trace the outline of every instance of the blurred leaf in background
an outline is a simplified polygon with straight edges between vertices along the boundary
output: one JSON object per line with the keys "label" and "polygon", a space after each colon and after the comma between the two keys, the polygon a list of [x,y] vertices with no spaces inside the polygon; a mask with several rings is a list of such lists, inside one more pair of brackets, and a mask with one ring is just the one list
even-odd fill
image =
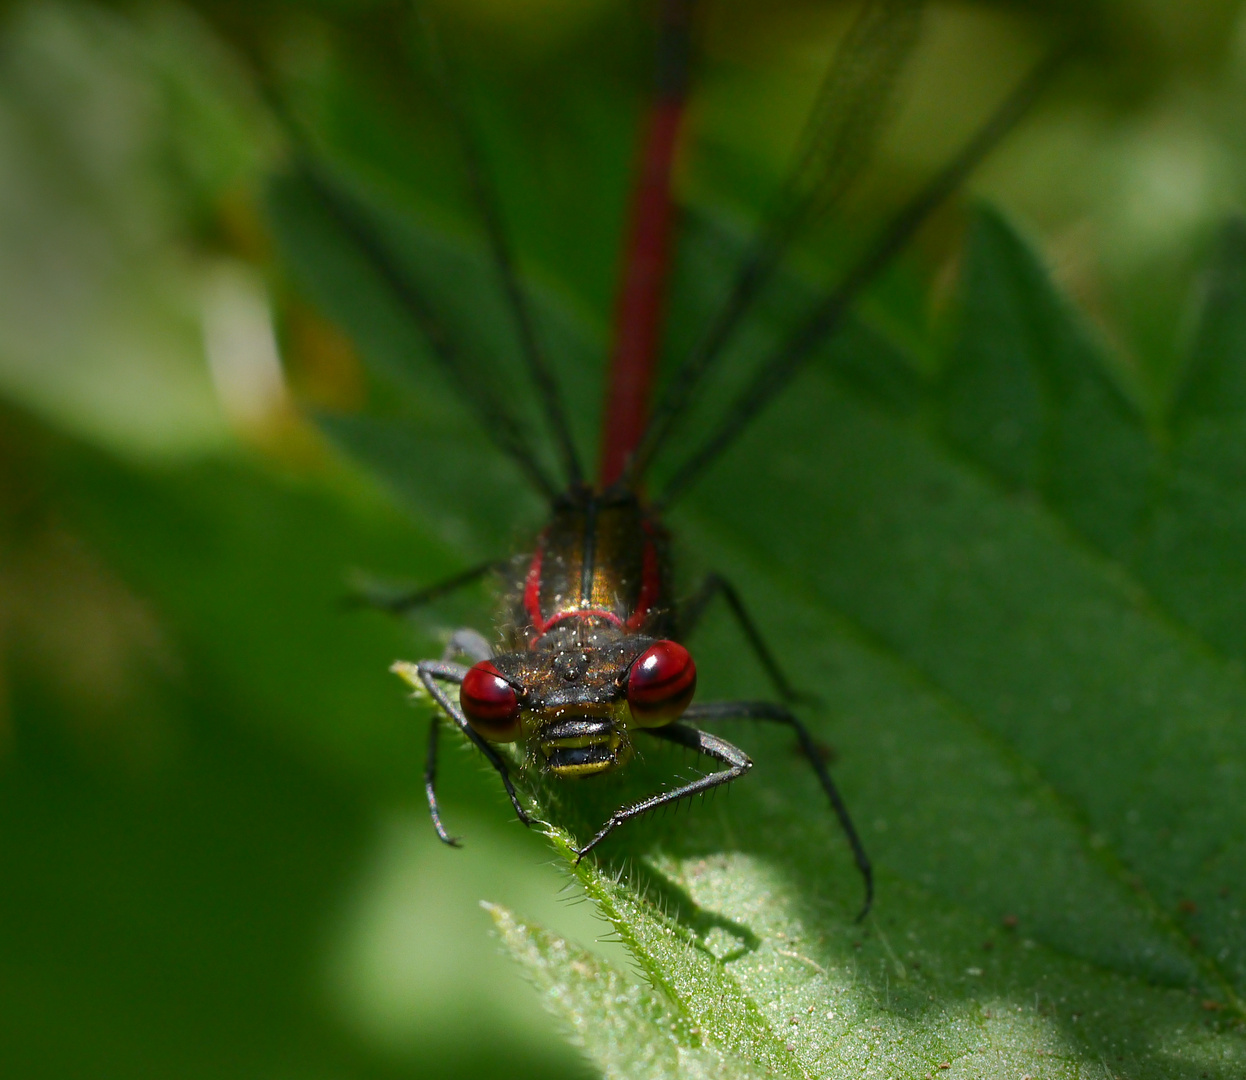
{"label": "blurred leaf in background", "polygon": [[[0,470],[0,906],[0,1052],[13,1075],[585,1076],[592,1070],[562,1039],[568,1028],[604,1069],[921,1075],[947,1061],[961,1075],[1241,1076],[1242,620],[1238,611],[1240,236],[1213,239],[1241,196],[1244,17],[1237,2],[1077,5],[1085,50],[1035,114],[971,185],[1031,229],[1057,283],[1001,217],[948,209],[862,307],[863,317],[675,519],[692,570],[731,570],[795,669],[829,701],[814,723],[841,755],[839,773],[880,865],[884,894],[864,936],[849,926],[854,879],[840,848],[823,868],[827,822],[782,738],[740,736],[760,765],[733,796],[622,838],[617,851],[651,900],[585,866],[573,891],[543,840],[519,828],[473,754],[446,754],[445,803],[467,848],[441,850],[422,816],[423,725],[384,670],[394,657],[435,655],[447,626],[486,623],[484,590],[402,625],[341,609],[350,570],[426,583],[523,541],[540,512],[418,355],[421,346],[290,185],[271,187],[283,149],[250,75],[256,56],[270,63],[335,169],[387,222],[414,272],[435,273],[452,314],[488,346],[500,334],[497,304],[451,147],[409,48],[406,8],[377,3],[9,4],[0,49]],[[651,32],[646,12],[619,1],[438,4],[471,72],[470,103],[586,447],[594,445],[599,367]],[[780,4],[705,3],[698,30],[702,70],[679,184],[691,210],[670,344],[678,352],[778,177],[848,9],[797,0]],[[937,4],[901,110],[852,220],[873,223],[970,128],[1055,31],[1058,4]],[[714,629],[698,647],[707,696],[759,693],[738,641]],[[811,289],[859,236],[841,223],[797,252],[791,289]],[[562,1015],[552,1019],[489,938],[488,898],[504,940]],[[358,472],[301,416],[300,403],[374,467]],[[359,359],[408,372],[404,390],[367,371]],[[632,947],[601,943],[600,909]],[[773,312],[750,329],[749,348],[773,334]]]}

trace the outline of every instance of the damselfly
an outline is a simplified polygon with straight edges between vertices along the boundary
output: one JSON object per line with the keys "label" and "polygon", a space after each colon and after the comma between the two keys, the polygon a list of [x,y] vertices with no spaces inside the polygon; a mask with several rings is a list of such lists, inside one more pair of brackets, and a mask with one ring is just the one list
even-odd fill
{"label": "damselfly", "polygon": [[[654,809],[731,783],[754,765],[746,752],[701,725],[747,718],[785,726],[793,733],[850,845],[865,886],[864,916],[874,896],[870,861],[811,732],[793,709],[799,699],[742,598],[725,578],[712,573],[687,602],[676,602],[663,512],[694,483],[836,329],[858,294],[878,276],[931,212],[1023,115],[1054,67],[1054,55],[1030,72],[983,126],[892,218],[837,285],[816,301],[771,354],[757,357],[751,376],[703,441],[670,469],[659,492],[645,492],[651,464],[662,453],[794,240],[839,203],[871,155],[898,74],[917,41],[921,0],[865,0],[843,39],[819,94],[778,205],[749,246],[720,309],[649,406],[662,332],[663,290],[676,215],[670,175],[688,88],[691,0],[666,0],[662,8],[656,80],[633,198],[625,267],[619,292],[599,478],[587,480],[559,392],[541,344],[482,158],[459,106],[453,75],[435,48],[429,51],[445,104],[459,134],[474,203],[481,215],[523,357],[564,475],[551,476],[521,419],[486,380],[467,378],[458,345],[373,223],[305,150],[298,155],[300,168],[324,205],[420,328],[435,359],[498,448],[511,458],[549,505],[549,522],[522,560],[481,565],[424,590],[382,601],[392,612],[411,610],[500,568],[510,576],[494,641],[471,629],[455,632],[440,659],[394,664],[394,670],[438,705],[429,727],[425,789],[434,827],[445,844],[459,843],[444,826],[436,792],[438,742],[447,719],[479,750],[500,776],[518,819],[533,820],[512,779],[512,769],[537,771],[553,778],[587,778],[624,767],[647,738],[679,744],[714,762],[714,770],[619,808],[576,850],[580,859],[619,826]],[[714,599],[722,599],[773,685],[778,701],[694,702],[697,670],[685,643]],[[505,744],[517,744],[519,756],[503,753]]]}

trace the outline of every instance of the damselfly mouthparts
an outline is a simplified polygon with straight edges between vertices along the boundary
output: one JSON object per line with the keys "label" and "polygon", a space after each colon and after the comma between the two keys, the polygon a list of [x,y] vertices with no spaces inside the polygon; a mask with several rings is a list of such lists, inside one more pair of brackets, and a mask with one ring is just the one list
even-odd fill
{"label": "damselfly mouthparts", "polygon": [[[753,767],[747,753],[700,725],[720,720],[757,719],[791,728],[845,833],[865,884],[864,916],[874,896],[870,862],[815,741],[793,708],[798,698],[741,598],[725,579],[712,573],[687,603],[675,602],[663,511],[699,477],[837,327],[857,295],[876,278],[934,209],[1025,112],[1055,66],[1055,54],[1029,73],[983,126],[889,221],[836,287],[815,302],[770,355],[763,355],[702,443],[675,464],[660,492],[645,494],[647,475],[796,237],[840,202],[870,156],[898,73],[918,38],[921,0],[865,0],[843,39],[817,99],[782,198],[748,248],[719,312],[649,406],[661,336],[664,284],[675,215],[670,180],[688,83],[691,0],[665,0],[659,38],[657,89],[649,110],[618,303],[599,480],[587,482],[554,377],[547,365],[485,168],[458,103],[452,70],[434,46],[427,51],[448,113],[455,120],[474,201],[481,215],[524,360],[565,475],[552,477],[519,418],[486,380],[469,377],[457,344],[373,222],[306,150],[298,149],[297,165],[324,205],[422,330],[433,356],[499,449],[511,457],[550,505],[549,522],[523,560],[486,564],[419,592],[383,599],[389,611],[408,611],[498,568],[511,574],[496,641],[470,629],[456,632],[440,659],[394,665],[399,674],[433,698],[440,710],[430,723],[425,788],[434,826],[443,842],[457,844],[443,824],[436,793],[437,752],[442,723],[448,718],[496,769],[520,821],[532,820],[513,783],[511,760],[498,747],[517,743],[523,751],[517,767],[557,778],[591,777],[625,766],[643,739],[659,739],[689,748],[715,762],[716,770],[617,809],[577,850],[581,858],[620,825],[653,809],[732,782]],[[684,643],[714,598],[721,597],[775,688],[779,701],[693,702],[697,669]]]}

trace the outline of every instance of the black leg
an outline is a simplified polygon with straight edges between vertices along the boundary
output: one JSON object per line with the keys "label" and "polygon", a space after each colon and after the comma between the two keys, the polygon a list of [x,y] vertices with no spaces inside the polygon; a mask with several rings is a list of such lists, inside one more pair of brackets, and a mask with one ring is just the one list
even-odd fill
{"label": "black leg", "polygon": [[494,560],[476,566],[435,584],[418,590],[393,587],[369,578],[364,578],[357,582],[345,601],[349,607],[367,607],[398,615],[407,613],[475,582],[489,573],[507,565],[502,561]]}
{"label": "black leg", "polygon": [[794,689],[772,653],[732,584],[719,573],[708,574],[698,591],[682,609],[679,627],[681,636],[686,638],[693,633],[710,602],[718,595],[722,595],[759,662],[781,698],[785,701],[795,703],[818,704],[817,696],[804,694]]}
{"label": "black leg", "polygon": [[856,921],[861,921],[870,910],[873,899],[872,867],[847,808],[823,761],[816,744],[805,725],[785,707],[776,703],[743,701],[710,703],[690,706],[684,714],[684,719],[698,721],[737,719],[749,719],[769,721],[786,725],[793,729],[803,752],[814,770],[832,806],[852,850],[857,867],[862,876],[865,888],[865,901]]}
{"label": "black leg", "polygon": [[448,834],[443,824],[435,791],[438,745],[441,718],[434,714],[430,721],[428,746],[424,778],[426,795],[433,824],[439,839],[446,844],[453,847],[461,847],[461,840]]}
{"label": "black leg", "polygon": [[[459,838],[449,836],[442,822],[435,792],[435,786],[438,746],[441,718],[434,714],[430,721],[429,738],[425,772],[425,789],[434,826],[438,836],[444,843],[454,847],[462,846]],[[464,655],[474,662],[491,658],[492,650],[486,639],[474,629],[466,628],[454,632],[443,651],[442,662],[449,663],[455,656]]]}
{"label": "black leg", "polygon": [[[462,665],[445,661],[422,661],[417,664],[398,662],[390,668],[409,682],[417,678],[441,709],[482,753],[499,774],[517,817],[525,825],[531,825],[531,818],[520,802],[509,774],[506,764],[493,747],[473,730],[466,720],[457,701],[451,699],[441,684],[460,685],[468,669]],[[425,788],[434,825],[440,839],[453,846],[459,846],[458,841],[446,832],[442,823],[435,791],[436,757],[437,740],[436,727],[439,717],[433,716],[434,730],[430,732],[429,755],[425,773]]]}
{"label": "black leg", "polygon": [[577,863],[616,827],[655,808],[727,783],[743,775],[752,767],[752,762],[743,751],[715,735],[677,722],[660,728],[646,729],[649,735],[668,740],[697,751],[727,765],[727,769],[707,775],[674,789],[654,795],[615,812],[590,841],[577,851]]}

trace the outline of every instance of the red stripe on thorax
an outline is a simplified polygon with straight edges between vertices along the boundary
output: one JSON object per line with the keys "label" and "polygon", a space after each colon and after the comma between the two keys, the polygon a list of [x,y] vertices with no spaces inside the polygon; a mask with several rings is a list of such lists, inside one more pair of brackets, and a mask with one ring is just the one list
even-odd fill
{"label": "red stripe on thorax", "polygon": [[[641,584],[635,609],[625,621],[613,612],[604,609],[592,608],[563,610],[545,618],[540,606],[540,596],[545,534],[541,534],[527,573],[523,596],[523,605],[532,623],[533,639],[531,644],[535,646],[537,638],[546,633],[558,623],[571,618],[597,618],[608,622],[621,629],[632,631],[639,630],[661,596],[661,569],[657,548],[652,539],[647,537],[643,555]],[[645,521],[643,528],[647,534],[651,534],[651,526]]]}
{"label": "red stripe on thorax", "polygon": [[523,599],[523,605],[531,620],[535,633],[539,635],[545,632],[551,622],[543,617],[540,606],[541,573],[545,540],[544,531],[539,538],[526,578]]}
{"label": "red stripe on thorax", "polygon": [[550,617],[542,628],[541,633],[546,632],[558,623],[571,619],[584,618],[595,618],[605,620],[620,628],[624,628],[625,624],[619,616],[612,612],[602,609],[573,609],[560,612]]}
{"label": "red stripe on thorax", "polygon": [[[523,606],[531,621],[534,635],[530,646],[535,647],[537,639],[558,623],[571,618],[597,618],[607,621],[620,628],[632,628],[630,618],[627,624],[615,613],[604,609],[573,609],[561,611],[545,617],[540,606],[541,577],[545,539],[545,532],[540,537],[526,576],[523,598]],[[644,567],[647,575],[649,564],[649,555],[647,546]],[[642,584],[641,596],[646,596],[646,587]]]}

